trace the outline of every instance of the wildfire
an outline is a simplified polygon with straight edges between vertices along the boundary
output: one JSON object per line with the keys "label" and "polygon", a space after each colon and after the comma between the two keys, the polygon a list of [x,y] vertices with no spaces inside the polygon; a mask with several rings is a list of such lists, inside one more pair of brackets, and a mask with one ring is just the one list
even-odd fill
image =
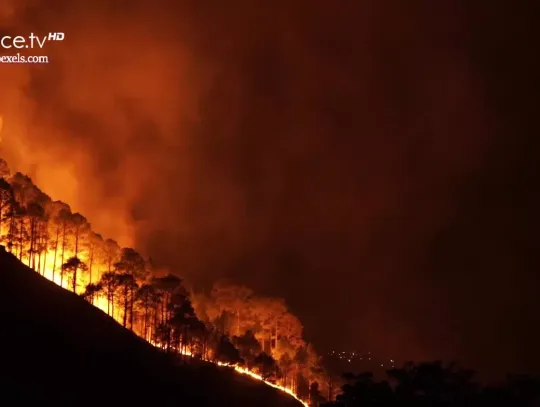
{"label": "wildfire", "polygon": [[[42,264],[36,271],[41,274],[46,278],[65,289],[71,290],[72,286],[72,277],[65,276],[62,280],[60,264],[60,261],[54,259],[55,255],[54,251],[48,250]],[[263,382],[268,385],[285,393],[294,398],[306,407],[309,407],[308,403],[302,400],[294,393],[292,389],[276,384],[264,379],[262,376],[244,367],[236,365],[232,365],[220,362],[215,362],[217,365],[227,367],[233,368],[236,373],[248,376],[253,379]],[[93,300],[93,305],[111,316],[118,322],[121,320],[121,311],[117,308],[111,310],[109,302],[104,295],[97,295]],[[76,293],[80,294],[84,292],[84,288],[90,281],[89,274],[79,276],[76,286]],[[96,270],[94,270],[94,282],[98,279],[103,270],[100,270],[99,265],[96,265]],[[186,356],[193,357],[189,350],[182,350],[181,353]],[[156,347],[161,348],[159,344],[147,339],[149,343]],[[88,261],[87,257],[84,253],[80,253],[81,260]],[[66,250],[65,258],[68,258],[74,254]],[[26,255],[22,257],[23,263],[27,263],[28,259]],[[214,363],[208,359],[207,362]]]}

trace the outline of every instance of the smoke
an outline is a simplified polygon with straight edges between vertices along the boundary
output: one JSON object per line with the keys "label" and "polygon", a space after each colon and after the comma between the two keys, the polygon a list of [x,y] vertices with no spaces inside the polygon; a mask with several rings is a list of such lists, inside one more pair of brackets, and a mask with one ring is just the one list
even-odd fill
{"label": "smoke", "polygon": [[267,2],[264,6],[248,1],[227,2],[163,1],[26,1],[2,2],[0,30],[21,35],[65,32],[66,40],[43,48],[51,62],[48,66],[2,65],[0,111],[4,119],[0,152],[16,169],[28,173],[52,198],[65,200],[88,217],[97,231],[136,247],[159,263],[203,285],[226,275],[267,294],[285,296],[315,342],[357,347],[395,357],[468,357],[479,349],[467,345],[472,334],[458,323],[469,311],[480,318],[484,311],[460,303],[464,276],[439,278],[435,270],[457,252],[469,253],[465,242],[441,249],[452,225],[468,217],[460,214],[472,183],[487,171],[501,140],[494,138],[495,113],[478,60],[471,14],[460,2],[385,3],[343,1],[333,8],[325,2]]}
{"label": "smoke", "polygon": [[[182,23],[167,16],[167,10],[159,11],[142,6],[125,9],[113,2],[102,2],[99,6],[86,2],[55,2],[46,6],[38,2],[15,2],[2,13],[8,23],[7,30],[12,35],[46,35],[50,32],[65,32],[67,37],[63,42],[47,43],[43,49],[26,50],[28,55],[39,53],[49,56],[50,65],[3,65],[1,84],[3,90],[1,111],[6,123],[3,132],[2,152],[14,167],[30,174],[41,187],[55,198],[64,200],[88,215],[97,229],[120,240],[124,245],[134,244],[138,218],[144,219],[144,215],[132,213],[144,201],[146,212],[164,212],[164,199],[148,199],[155,190],[170,191],[172,186],[163,174],[170,170],[189,167],[188,136],[183,128],[197,118],[197,94],[204,70],[198,67],[182,39]],[[173,195],[187,187],[185,176],[175,182]],[[168,210],[171,222],[175,222],[173,211]]]}

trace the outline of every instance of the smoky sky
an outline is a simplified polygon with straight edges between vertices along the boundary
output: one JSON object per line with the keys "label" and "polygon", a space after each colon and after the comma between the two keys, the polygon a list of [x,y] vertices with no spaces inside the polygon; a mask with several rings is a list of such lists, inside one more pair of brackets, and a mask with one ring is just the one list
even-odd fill
{"label": "smoky sky", "polygon": [[154,262],[203,287],[224,276],[246,284],[262,294],[283,297],[305,325],[306,336],[320,349],[364,350],[399,359],[456,359],[488,373],[536,369],[539,359],[537,330],[538,290],[538,145],[533,90],[539,66],[534,56],[532,10],[500,2],[430,1],[246,2],[101,1],[7,2],[0,10],[2,32],[20,34],[65,31],[66,40],[43,48],[52,61],[46,66],[0,66],[1,110],[5,122],[0,150],[17,169],[28,172],[48,192],[86,214],[96,229],[152,257]]}

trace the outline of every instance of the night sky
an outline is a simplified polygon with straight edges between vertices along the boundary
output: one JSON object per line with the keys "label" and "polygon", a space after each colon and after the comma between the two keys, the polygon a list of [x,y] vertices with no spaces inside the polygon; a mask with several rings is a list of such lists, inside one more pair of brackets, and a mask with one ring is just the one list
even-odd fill
{"label": "night sky", "polygon": [[540,369],[539,291],[539,154],[537,100],[539,66],[533,6],[526,2],[482,1],[214,1],[0,1],[0,31],[20,35],[65,31],[66,40],[43,48],[52,61],[46,66],[0,66],[0,113],[5,117],[0,152],[15,168],[29,173],[44,190],[86,214],[95,229],[137,249],[201,287],[225,276],[267,295],[284,297],[305,325],[306,336],[322,351],[356,349],[401,359],[455,359],[487,373]]}

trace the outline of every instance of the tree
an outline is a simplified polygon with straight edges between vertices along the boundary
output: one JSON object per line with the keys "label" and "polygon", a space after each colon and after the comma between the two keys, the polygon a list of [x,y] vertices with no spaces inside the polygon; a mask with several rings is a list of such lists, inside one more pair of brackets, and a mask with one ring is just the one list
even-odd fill
{"label": "tree", "polygon": [[302,346],[305,346],[305,342],[303,341],[302,336],[303,327],[300,321],[297,317],[293,315],[289,312],[285,312],[279,317],[277,325],[278,347],[280,338],[286,339],[288,343],[292,347],[296,350],[297,349]]}
{"label": "tree", "polygon": [[35,270],[36,270],[36,255],[38,251],[40,223],[45,217],[45,212],[43,206],[36,202],[32,202],[27,205],[26,213],[30,220],[30,243],[28,261],[28,266]]}
{"label": "tree", "polygon": [[277,344],[277,339],[280,335],[279,324],[280,319],[287,313],[286,305],[282,299],[265,297],[261,297],[251,299],[250,302],[257,327],[256,336],[261,341],[264,352],[272,353]]}
{"label": "tree", "polygon": [[148,339],[148,332],[150,317],[150,312],[157,304],[154,302],[157,298],[156,294],[156,290],[154,286],[150,284],[143,284],[138,290],[136,295],[136,299],[138,303],[141,307],[143,311],[143,324],[141,336],[146,340]]}
{"label": "tree", "polygon": [[191,352],[193,357],[200,358],[207,360],[208,358],[208,348],[210,333],[205,324],[198,318],[192,322],[190,327],[191,331],[192,345],[195,340],[198,347],[194,353],[193,348]]}
{"label": "tree", "polygon": [[[2,177],[0,177],[0,239],[2,239],[3,235],[4,218],[9,211],[14,199],[12,189],[10,184]],[[4,161],[2,160],[0,164]]]}
{"label": "tree", "polygon": [[130,328],[133,329],[133,310],[132,305],[134,301],[134,296],[133,294],[137,288],[137,285],[133,276],[133,275],[125,273],[121,273],[119,274],[115,274],[117,285],[120,289],[119,293],[121,297],[121,301],[123,302],[123,320],[122,324],[125,328],[127,325],[127,317],[129,312],[130,318]]}
{"label": "tree", "polygon": [[234,345],[238,348],[241,357],[245,362],[248,368],[252,368],[254,365],[254,360],[262,351],[261,345],[251,330],[247,330],[243,335],[233,337],[233,341]]}
{"label": "tree", "polygon": [[17,240],[18,232],[17,228],[18,224],[19,205],[12,195],[12,199],[7,211],[6,215],[8,223],[8,231],[5,239],[7,243],[8,252],[13,253],[14,251],[14,245]]}
{"label": "tree", "polygon": [[170,326],[166,323],[159,323],[156,327],[154,339],[156,344],[161,345],[161,348],[168,353],[170,350],[171,336],[172,330]]}
{"label": "tree", "polygon": [[162,300],[160,304],[160,311],[161,317],[160,322],[165,323],[170,319],[168,305],[174,293],[179,292],[183,294],[183,295],[187,295],[182,285],[182,280],[178,277],[171,274],[167,275],[159,278],[155,277],[152,279],[152,283],[156,289],[161,293]]}
{"label": "tree", "polygon": [[75,294],[77,285],[77,277],[78,271],[86,271],[87,267],[85,263],[81,261],[78,257],[73,256],[68,259],[65,264],[62,265],[62,271],[72,275],[72,290]]}
{"label": "tree", "polygon": [[317,382],[315,382],[310,385],[309,392],[309,402],[310,406],[314,407],[318,407],[321,402],[325,400],[324,399],[321,395],[319,390],[319,386]]}
{"label": "tree", "polygon": [[114,264],[115,270],[119,273],[123,273],[131,275],[135,279],[141,281],[146,279],[147,275],[146,262],[138,252],[131,248],[122,248],[119,261]]}
{"label": "tree", "polygon": [[103,288],[103,292],[104,290],[107,300],[107,314],[114,317],[114,307],[115,295],[117,291],[118,287],[118,280],[115,273],[111,271],[112,272],[105,272],[101,277],[99,283]]}
{"label": "tree", "polygon": [[230,341],[226,335],[222,335],[217,345],[215,353],[216,353],[216,360],[222,363],[232,365],[243,363],[243,360],[241,359],[239,351],[235,347]]}
{"label": "tree", "polygon": [[[66,204],[66,207],[61,208],[58,214],[58,222],[60,223],[62,231],[62,240],[61,257],[60,261],[61,267],[64,263],[65,254],[67,243],[68,245],[67,235],[68,229],[68,225],[72,216],[70,208]],[[60,286],[64,287],[63,286],[64,274],[63,266],[61,270],[61,275]]]}
{"label": "tree", "polygon": [[177,292],[172,298],[171,304],[172,312],[172,316],[169,323],[173,329],[173,337],[180,346],[179,350],[182,355],[188,354],[188,347],[190,354],[193,354],[193,342],[195,338],[194,333],[198,335],[203,334],[204,324],[202,326],[200,320],[198,319],[192,306],[191,302],[187,296]]}
{"label": "tree", "polygon": [[[147,276],[146,262],[138,252],[131,248],[123,248],[121,252],[119,261],[114,266],[119,279],[119,284],[125,288],[124,297],[124,304],[126,307],[129,303],[130,311],[130,327],[133,328],[133,307],[135,300],[135,291],[137,287],[137,281],[144,281]],[[126,324],[127,308],[124,311],[124,327]],[[129,300],[126,298],[129,294]]]}
{"label": "tree", "polygon": [[25,221],[26,217],[26,208],[19,203],[15,206],[14,219],[16,219],[16,224],[15,229],[17,234],[16,239],[18,243],[18,255],[19,261],[23,262],[23,257],[24,249],[25,245],[28,240],[28,231],[27,226]]}
{"label": "tree", "polygon": [[118,261],[120,252],[120,248],[117,242],[109,238],[105,240],[104,245],[103,252],[107,272],[112,272],[114,268],[114,264]]}
{"label": "tree", "polygon": [[[60,238],[63,226],[63,222],[60,214],[62,210],[67,210],[69,213],[69,206],[64,203],[60,201],[52,201],[48,208],[48,213],[50,220],[48,224],[50,230],[49,235],[51,238],[49,245],[53,250],[53,260],[51,273],[51,277],[52,281],[55,281],[55,277],[57,262],[58,254],[60,243]],[[60,265],[64,264],[62,259],[62,261]]]}
{"label": "tree", "polygon": [[288,353],[284,353],[278,360],[278,366],[280,371],[282,375],[282,386],[288,388],[293,389],[294,385],[294,374],[295,370],[294,365],[294,361]]}
{"label": "tree", "polygon": [[235,331],[237,336],[241,335],[241,310],[245,310],[249,299],[253,294],[252,290],[244,286],[241,286],[230,284],[224,281],[220,281],[214,285],[211,295],[214,299],[221,312],[228,312],[235,316]]}
{"label": "tree", "polygon": [[20,205],[19,212],[18,232],[19,244],[19,258],[21,261],[26,253],[29,266],[36,270],[36,256],[40,260],[39,251],[42,246],[43,232],[43,228],[41,222],[46,220],[44,209],[50,202],[50,198],[34,185],[29,177],[17,172],[11,177],[10,181],[15,201]]}
{"label": "tree", "polygon": [[90,229],[90,226],[87,221],[86,218],[79,213],[74,213],[69,220],[69,224],[74,238],[74,257],[78,257],[79,255],[81,239],[85,238]]}
{"label": "tree", "polygon": [[93,272],[92,274],[94,264],[96,260],[102,257],[104,241],[101,235],[92,231],[90,231],[88,235],[88,262],[89,282],[91,285],[93,278]]}
{"label": "tree", "polygon": [[277,375],[278,369],[277,365],[275,361],[272,356],[264,352],[262,352],[255,358],[254,362],[257,369],[264,380],[275,381]]}
{"label": "tree", "polygon": [[83,298],[84,298],[92,304],[94,304],[94,300],[97,294],[98,295],[103,289],[103,287],[101,283],[89,283],[86,287],[86,288],[83,294],[82,293]]}
{"label": "tree", "polygon": [[274,349],[273,356],[277,362],[282,375],[283,386],[293,389],[296,383],[296,374],[298,371],[298,365],[295,360],[295,356],[298,350],[298,348],[292,345],[288,338],[282,336],[278,341],[276,348]]}

